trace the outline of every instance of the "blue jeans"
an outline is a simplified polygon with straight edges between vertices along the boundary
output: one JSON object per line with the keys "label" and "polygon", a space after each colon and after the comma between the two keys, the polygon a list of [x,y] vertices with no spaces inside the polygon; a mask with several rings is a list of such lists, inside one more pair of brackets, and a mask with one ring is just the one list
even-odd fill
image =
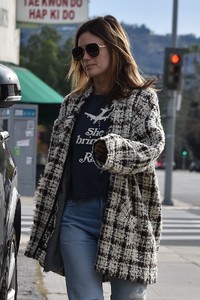
{"label": "blue jeans", "polygon": [[[64,264],[66,283],[69,300],[103,300],[102,275],[94,270],[94,264],[96,257],[97,245],[103,217],[106,205],[106,199],[99,197],[76,200],[68,200],[64,212],[61,224],[60,235],[60,245],[62,257]],[[112,278],[110,282],[111,284],[111,300],[145,300],[147,286],[148,285],[116,278]]]}

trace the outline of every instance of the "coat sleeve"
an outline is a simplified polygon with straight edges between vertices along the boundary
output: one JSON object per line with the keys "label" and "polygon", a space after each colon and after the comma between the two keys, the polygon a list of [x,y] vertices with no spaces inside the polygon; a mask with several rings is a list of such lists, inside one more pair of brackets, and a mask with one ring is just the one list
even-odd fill
{"label": "coat sleeve", "polygon": [[119,134],[110,133],[99,139],[105,142],[108,153],[106,162],[103,164],[95,159],[97,166],[112,173],[129,175],[144,171],[152,165],[152,164],[158,157],[163,150],[164,146],[164,133],[161,121],[157,93],[153,92],[149,96],[138,101],[134,108],[133,119],[131,120],[132,124],[132,131],[130,135],[130,139],[125,138]]}

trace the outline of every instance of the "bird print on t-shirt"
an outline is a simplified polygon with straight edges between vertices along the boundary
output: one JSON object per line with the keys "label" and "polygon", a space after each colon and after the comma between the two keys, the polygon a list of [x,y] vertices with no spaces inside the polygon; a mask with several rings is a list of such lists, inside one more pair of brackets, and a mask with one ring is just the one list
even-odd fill
{"label": "bird print on t-shirt", "polygon": [[[111,110],[111,108],[107,107],[103,108],[101,108],[101,112],[100,114],[96,116],[90,113],[85,112],[85,114],[89,119],[90,117],[90,121],[94,122],[92,123],[94,124],[100,121],[106,121],[108,118],[109,120],[109,118]],[[106,116],[105,116],[106,114],[108,115]],[[106,113],[110,113],[109,114],[108,114]]]}

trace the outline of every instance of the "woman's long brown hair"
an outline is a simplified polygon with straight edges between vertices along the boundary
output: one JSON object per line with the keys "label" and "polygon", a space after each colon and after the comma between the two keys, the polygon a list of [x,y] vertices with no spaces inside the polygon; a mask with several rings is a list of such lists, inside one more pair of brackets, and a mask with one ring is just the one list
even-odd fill
{"label": "woman's long brown hair", "polygon": [[[75,47],[78,46],[78,41],[81,34],[88,32],[102,39],[107,46],[110,53],[110,66],[107,75],[107,79],[110,84],[109,98],[114,98],[116,99],[123,98],[131,94],[134,89],[142,89],[153,86],[156,80],[154,79],[145,80],[138,70],[138,67],[133,57],[131,52],[129,40],[124,30],[118,21],[111,14],[104,17],[99,17],[92,19],[81,25],[76,34],[75,39]],[[71,66],[67,76],[72,79],[73,93],[83,92],[91,86],[93,85],[93,79],[87,76],[80,61],[76,61],[72,58]]]}

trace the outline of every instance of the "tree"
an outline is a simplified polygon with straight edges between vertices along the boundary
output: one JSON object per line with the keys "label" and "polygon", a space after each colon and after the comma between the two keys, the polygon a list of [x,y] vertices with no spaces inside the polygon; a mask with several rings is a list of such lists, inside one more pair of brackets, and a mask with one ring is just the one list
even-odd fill
{"label": "tree", "polygon": [[73,47],[73,40],[74,39],[70,38],[64,43],[63,47],[59,48],[59,54],[58,58],[59,66],[58,66],[60,71],[58,75],[59,84],[58,86],[58,90],[61,94],[65,95],[69,93],[71,90],[71,81],[67,82],[66,76],[69,70],[70,65],[72,57],[71,55],[71,51]]}
{"label": "tree", "polygon": [[67,41],[62,48],[60,45],[61,36],[55,28],[51,27],[45,26],[41,28],[40,33],[31,35],[26,45],[21,45],[21,49],[20,64],[30,70],[58,92],[64,96],[70,89],[70,84],[66,82],[65,78],[67,73],[71,58],[72,40]]}

